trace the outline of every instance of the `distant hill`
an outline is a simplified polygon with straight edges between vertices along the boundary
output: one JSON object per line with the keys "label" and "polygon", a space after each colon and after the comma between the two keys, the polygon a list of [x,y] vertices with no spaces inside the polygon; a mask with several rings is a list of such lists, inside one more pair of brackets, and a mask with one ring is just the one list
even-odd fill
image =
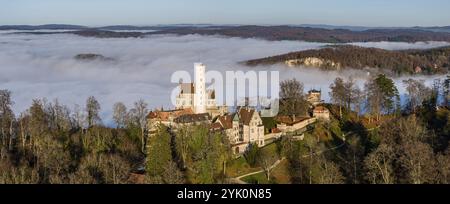
{"label": "distant hill", "polygon": [[425,74],[448,73],[450,66],[450,47],[447,47],[424,50],[391,51],[375,48],[365,48],[356,46],[345,45],[341,46],[332,46],[316,50],[309,50],[291,53],[259,59],[250,60],[243,63],[249,66],[264,65],[271,65],[279,63],[283,63],[291,67],[300,66],[305,66],[318,67],[322,69],[331,70],[350,68],[358,69],[371,68],[376,68],[398,74],[407,73],[414,74]]}
{"label": "distant hill", "polygon": [[450,33],[442,32],[436,32],[410,28],[406,29],[372,29],[360,31],[354,31],[346,29],[331,29],[304,27],[288,26],[238,26],[236,27],[218,27],[213,29],[209,27],[205,28],[179,28],[164,30],[152,33],[153,34],[171,34],[186,35],[190,34],[213,35],[222,35],[232,37],[253,38],[257,38],[275,41],[282,40],[290,40],[315,42],[336,43],[361,42],[374,42],[379,41],[402,42],[436,41],[445,41],[450,42]]}
{"label": "distant hill", "polygon": [[141,32],[122,32],[110,31],[94,29],[86,29],[88,30],[71,31],[66,33],[70,33],[85,37],[89,37],[106,38],[127,38],[131,37],[132,38],[136,38],[143,37],[145,34]]}
{"label": "distant hill", "polygon": [[114,61],[114,59],[112,58],[106,57],[102,55],[98,54],[88,53],[84,53],[86,54],[79,54],[75,56],[74,55],[74,59],[82,61],[92,61],[96,60],[105,61]]}
{"label": "distant hill", "polygon": [[71,31],[59,32],[47,32],[29,31],[15,32],[18,34],[22,34],[41,35],[62,34],[73,34],[84,37],[106,38],[138,38],[143,37],[147,34],[146,33],[140,32],[128,32],[110,31],[106,30],[90,29],[84,29],[80,30]]}
{"label": "distant hill", "polygon": [[26,25],[6,25],[0,26],[0,30],[77,30],[84,29],[88,28],[88,27],[76,25],[56,24],[48,24],[46,25],[40,25],[36,26]]}
{"label": "distant hill", "polygon": [[[191,34],[210,35],[221,35],[230,37],[251,38],[256,38],[274,41],[285,40],[333,43],[364,42],[376,42],[380,41],[397,42],[441,41],[450,42],[450,32],[444,32],[449,28],[445,27],[434,27],[396,28],[385,28],[369,29],[365,30],[364,27],[347,27],[351,29],[338,28],[334,29],[328,28],[320,28],[320,25],[315,27],[285,26],[253,26],[189,25],[171,25],[149,26],[132,26],[126,25],[110,26],[91,28],[73,25],[56,25],[28,26],[0,26],[0,30],[21,30],[26,31],[30,34],[52,34],[52,32],[43,33],[39,33],[33,30],[44,29],[70,29],[77,30],[66,32],[87,37],[113,38],[120,37],[141,37],[146,35],[165,34],[187,35]],[[136,32],[125,33],[124,30],[134,30],[143,32]],[[155,30],[155,32],[144,32],[146,30]]]}

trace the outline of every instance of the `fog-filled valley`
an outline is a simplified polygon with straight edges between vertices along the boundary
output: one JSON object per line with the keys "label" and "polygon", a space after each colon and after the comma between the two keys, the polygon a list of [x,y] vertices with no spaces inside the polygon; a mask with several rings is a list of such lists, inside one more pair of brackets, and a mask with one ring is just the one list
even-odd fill
{"label": "fog-filled valley", "polygon": [[[361,87],[369,75],[362,71],[345,70],[341,71],[322,71],[312,68],[289,68],[283,65],[248,67],[237,63],[245,60],[275,55],[289,52],[320,48],[329,44],[294,41],[270,41],[255,39],[246,39],[215,36],[187,35],[183,36],[167,35],[155,35],[142,38],[129,38],[109,39],[89,38],[68,34],[39,35],[19,34],[2,31],[0,35],[0,89],[7,89],[12,91],[12,97],[15,103],[13,107],[16,114],[25,111],[31,104],[33,98],[45,98],[50,101],[56,99],[72,108],[76,104],[83,105],[89,96],[95,96],[101,104],[104,122],[109,123],[111,118],[112,106],[115,102],[123,102],[130,107],[135,100],[143,99],[149,104],[149,108],[172,108],[170,101],[171,91],[178,85],[171,82],[171,75],[176,71],[183,70],[193,73],[193,62],[204,62],[207,66],[207,71],[215,70],[220,72],[236,70],[248,71],[253,70],[275,70],[280,71],[280,80],[295,78],[299,81],[304,83],[305,91],[312,89],[321,89],[324,94],[324,100],[328,100],[329,86],[336,77],[355,78]],[[374,47],[391,50],[408,49],[426,49],[450,45],[445,42],[424,42],[410,43],[388,42],[371,42],[367,43],[350,43],[364,47]],[[74,56],[84,53],[95,53],[114,60],[110,61],[98,60],[85,61],[75,59]],[[405,91],[401,81],[410,76],[405,76],[395,79],[401,94]],[[426,80],[430,85],[433,79],[444,76],[414,77]],[[217,96],[220,104],[221,97]]]}

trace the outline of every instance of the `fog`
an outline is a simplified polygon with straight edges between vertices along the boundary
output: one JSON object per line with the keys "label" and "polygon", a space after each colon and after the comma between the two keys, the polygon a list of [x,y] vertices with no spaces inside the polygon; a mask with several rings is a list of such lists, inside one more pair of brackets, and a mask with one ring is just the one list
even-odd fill
{"label": "fog", "polygon": [[[269,41],[254,39],[231,38],[218,36],[202,36],[196,35],[180,36],[162,35],[143,38],[104,39],[79,37],[75,35],[67,34],[39,35],[9,34],[2,32],[0,36],[0,89],[8,89],[13,92],[14,110],[17,114],[24,111],[31,105],[32,99],[44,97],[51,101],[56,98],[70,108],[77,104],[84,106],[86,98],[91,95],[96,97],[102,108],[102,117],[106,123],[110,123],[112,106],[116,102],[120,101],[131,107],[133,102],[141,98],[146,101],[151,109],[160,107],[171,108],[170,93],[177,85],[170,82],[172,73],[183,69],[193,74],[193,62],[204,62],[207,66],[207,70],[216,70],[222,72],[230,70],[279,70],[281,80],[294,77],[305,84],[305,89],[322,89],[326,101],[329,84],[338,76],[345,78],[351,76],[357,79],[360,86],[368,76],[365,72],[348,70],[340,72],[335,71],[327,72],[312,68],[288,68],[283,65],[278,65],[266,67],[246,67],[236,63],[245,60],[309,49],[316,49],[327,44],[292,41]],[[393,49],[424,48],[443,46],[447,43],[382,43],[359,43],[358,45]],[[81,53],[93,53],[116,59],[113,61],[76,61],[73,56]]]}
{"label": "fog", "polygon": [[397,50],[418,49],[428,49],[446,46],[450,46],[450,42],[437,42],[433,41],[435,42],[417,42],[413,43],[397,42],[374,42],[354,43],[350,43],[350,44],[363,47],[371,47],[389,50]]}

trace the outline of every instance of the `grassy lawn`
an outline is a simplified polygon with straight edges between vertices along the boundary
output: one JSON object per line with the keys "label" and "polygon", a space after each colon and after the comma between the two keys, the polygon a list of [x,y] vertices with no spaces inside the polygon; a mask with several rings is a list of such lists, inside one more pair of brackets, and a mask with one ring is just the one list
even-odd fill
{"label": "grassy lawn", "polygon": [[243,156],[240,157],[229,162],[227,165],[226,173],[228,177],[235,177],[256,171],[261,170],[259,167],[255,168],[250,167],[250,166],[247,162]]}
{"label": "grassy lawn", "polygon": [[[236,177],[249,173],[261,170],[263,169],[259,167],[251,167],[247,162],[244,156],[235,159],[229,162],[228,162],[227,166],[226,175],[229,177]],[[277,144],[276,143],[272,143],[260,149],[263,151],[269,154],[278,154],[277,148]],[[245,178],[248,179],[253,179],[254,181],[258,181],[264,183],[269,183],[265,178],[265,176],[263,172],[262,175],[256,174]],[[278,179],[279,178],[284,181],[287,180],[281,176],[284,173],[278,173],[280,174],[276,174]],[[275,171],[273,172],[278,171],[278,167],[273,170]],[[281,164],[279,165],[283,166],[285,165]],[[262,180],[266,180],[265,182]]]}
{"label": "grassy lawn", "polygon": [[289,184],[291,183],[291,179],[289,171],[289,165],[288,160],[285,159],[276,167],[272,170],[271,177],[272,181],[273,181],[278,184]]}
{"label": "grassy lawn", "polygon": [[272,170],[271,175],[271,179],[269,182],[266,178],[266,176],[264,172],[249,176],[242,178],[242,180],[248,183],[253,184],[287,184],[291,183],[290,180],[291,179],[289,175],[288,165],[288,161],[287,160],[283,160],[279,165]]}
{"label": "grassy lawn", "polygon": [[264,151],[266,154],[266,152],[270,154],[278,154],[277,147],[277,145],[275,141],[274,143],[272,143],[268,145],[261,148],[261,151]]}
{"label": "grassy lawn", "polygon": [[271,184],[269,183],[271,182],[267,181],[265,173],[261,172],[263,173],[260,173],[246,177],[242,178],[243,181],[251,184]]}

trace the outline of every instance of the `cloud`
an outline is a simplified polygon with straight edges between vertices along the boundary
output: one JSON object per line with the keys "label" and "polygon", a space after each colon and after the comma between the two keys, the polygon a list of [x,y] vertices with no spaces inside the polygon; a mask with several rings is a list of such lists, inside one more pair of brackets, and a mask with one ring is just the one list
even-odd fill
{"label": "cloud", "polygon": [[[306,89],[314,88],[323,90],[327,94],[329,84],[338,76],[347,77],[351,75],[357,78],[363,79],[368,76],[362,71],[325,72],[312,68],[291,69],[281,65],[251,68],[239,65],[235,62],[295,51],[320,48],[326,44],[305,42],[283,41],[267,41],[255,39],[232,38],[217,36],[201,36],[197,35],[179,36],[161,35],[144,38],[108,39],[86,38],[68,34],[42,35],[10,35],[2,33],[0,37],[0,89],[8,89],[13,92],[14,110],[18,113],[24,111],[31,105],[32,99],[45,97],[50,100],[57,98],[63,103],[73,108],[74,104],[84,105],[87,97],[93,95],[98,99],[102,107],[102,116],[106,122],[111,120],[112,105],[119,101],[123,102],[129,107],[136,101],[141,98],[148,103],[150,108],[170,107],[170,93],[177,85],[170,82],[170,76],[176,71],[185,70],[193,74],[193,62],[204,62],[207,66],[207,70],[216,70],[222,72],[229,70],[280,70],[280,79],[296,78],[304,83]],[[105,62],[99,61],[85,62],[77,61],[72,57],[81,53],[94,53],[117,59],[113,62]],[[382,43],[383,47],[391,44]],[[377,46],[371,43],[366,46]]]}

